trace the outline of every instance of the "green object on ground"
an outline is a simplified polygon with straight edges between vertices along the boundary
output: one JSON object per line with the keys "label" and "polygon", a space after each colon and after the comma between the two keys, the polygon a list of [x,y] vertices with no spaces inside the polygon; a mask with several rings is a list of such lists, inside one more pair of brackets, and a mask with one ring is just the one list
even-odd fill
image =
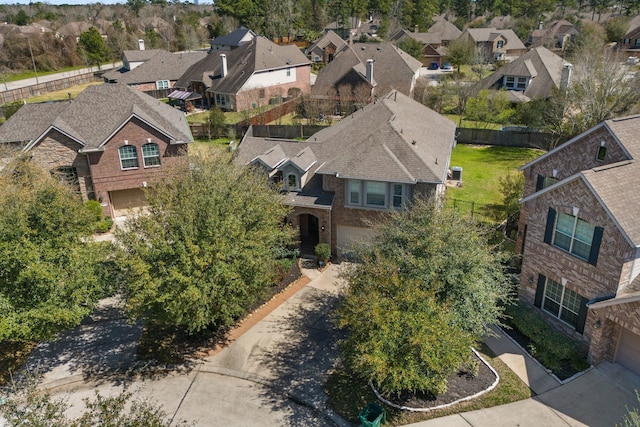
{"label": "green object on ground", "polygon": [[359,413],[359,418],[362,427],[379,427],[381,423],[386,425],[386,413],[385,409],[378,404],[374,402],[369,404]]}

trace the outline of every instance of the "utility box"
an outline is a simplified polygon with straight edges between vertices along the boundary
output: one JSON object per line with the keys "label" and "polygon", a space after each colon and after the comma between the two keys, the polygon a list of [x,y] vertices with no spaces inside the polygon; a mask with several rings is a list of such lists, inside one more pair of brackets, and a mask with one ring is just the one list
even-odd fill
{"label": "utility box", "polygon": [[462,180],[462,175],[463,169],[462,167],[454,166],[450,168],[452,172],[451,176],[451,180],[460,181]]}

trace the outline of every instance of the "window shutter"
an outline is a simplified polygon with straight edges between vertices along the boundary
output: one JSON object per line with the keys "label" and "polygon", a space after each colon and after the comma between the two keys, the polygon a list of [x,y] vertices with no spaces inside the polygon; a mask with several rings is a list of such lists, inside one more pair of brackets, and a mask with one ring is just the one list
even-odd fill
{"label": "window shutter", "polygon": [[544,294],[544,291],[546,279],[545,275],[539,274],[535,297],[534,304],[536,307],[541,308],[542,306],[542,302]]}
{"label": "window shutter", "polygon": [[583,334],[587,316],[588,310],[587,304],[589,300],[583,297],[582,296],[580,304],[580,310],[578,314],[577,322],[576,326],[576,330],[578,333]]}
{"label": "window shutter", "polygon": [[556,214],[556,210],[550,207],[548,211],[547,221],[546,226],[544,237],[544,242],[548,244],[551,244],[551,242],[555,225]]}
{"label": "window shutter", "polygon": [[604,229],[601,227],[595,227],[589,259],[589,263],[595,266],[597,263],[598,256]]}
{"label": "window shutter", "polygon": [[536,191],[538,191],[544,188],[544,184],[545,178],[543,175],[539,174],[538,174],[536,186]]}

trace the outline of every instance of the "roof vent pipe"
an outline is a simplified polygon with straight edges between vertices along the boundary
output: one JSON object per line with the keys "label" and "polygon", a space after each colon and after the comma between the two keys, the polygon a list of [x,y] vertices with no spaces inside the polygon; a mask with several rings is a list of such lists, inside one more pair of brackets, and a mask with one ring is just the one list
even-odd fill
{"label": "roof vent pipe", "polygon": [[374,60],[372,59],[367,59],[366,68],[366,80],[371,84],[373,84],[373,66]]}
{"label": "roof vent pipe", "polygon": [[221,69],[220,74],[221,72],[221,77],[225,77],[226,76],[228,71],[227,66],[227,61],[226,54],[222,54],[220,55],[221,63]]}

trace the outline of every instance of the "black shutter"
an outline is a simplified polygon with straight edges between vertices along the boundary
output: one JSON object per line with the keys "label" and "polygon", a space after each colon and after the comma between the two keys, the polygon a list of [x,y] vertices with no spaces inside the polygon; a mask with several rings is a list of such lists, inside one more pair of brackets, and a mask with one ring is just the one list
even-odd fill
{"label": "black shutter", "polygon": [[590,301],[586,298],[582,297],[581,299],[580,306],[580,310],[578,314],[577,322],[576,327],[576,332],[583,334],[586,320],[588,312],[587,302]]}
{"label": "black shutter", "polygon": [[539,308],[543,307],[542,306],[542,302],[544,294],[544,290],[546,281],[546,277],[544,275],[540,274],[539,273],[537,286],[535,296],[534,305]]}
{"label": "black shutter", "polygon": [[603,234],[603,227],[595,227],[593,239],[590,253],[588,262],[595,266],[597,263],[598,256]]}
{"label": "black shutter", "polygon": [[544,237],[544,242],[548,244],[551,244],[554,228],[555,227],[556,211],[552,208],[550,207],[548,211],[547,221],[546,226]]}
{"label": "black shutter", "polygon": [[536,186],[536,191],[538,191],[544,188],[545,177],[542,175],[538,174]]}

